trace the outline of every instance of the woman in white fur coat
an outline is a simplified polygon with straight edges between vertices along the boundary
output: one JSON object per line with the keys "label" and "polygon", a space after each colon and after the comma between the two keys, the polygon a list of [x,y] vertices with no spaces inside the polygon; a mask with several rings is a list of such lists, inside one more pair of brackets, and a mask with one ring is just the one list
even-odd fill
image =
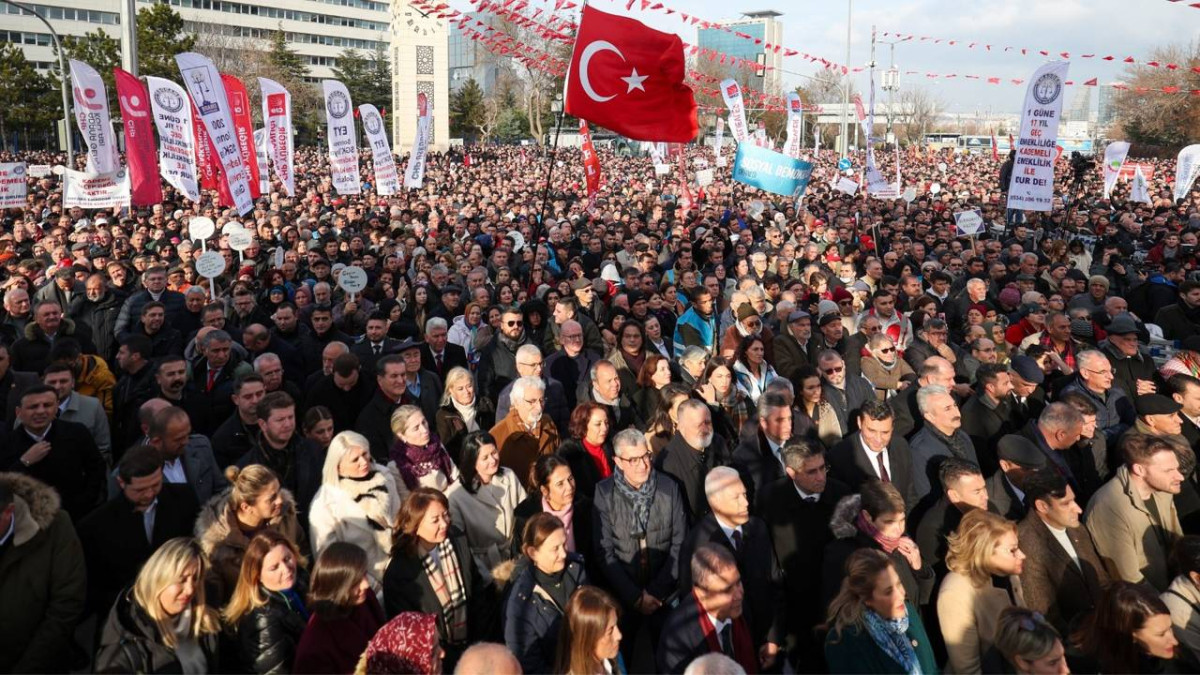
{"label": "woman in white fur coat", "polygon": [[357,545],[367,552],[368,559],[368,579],[376,593],[380,592],[382,579],[391,558],[392,534],[401,502],[393,472],[371,461],[369,440],[354,431],[343,431],[333,438],[328,449],[322,473],[322,484],[310,505],[309,519],[314,557],[319,555],[330,543],[341,541]]}

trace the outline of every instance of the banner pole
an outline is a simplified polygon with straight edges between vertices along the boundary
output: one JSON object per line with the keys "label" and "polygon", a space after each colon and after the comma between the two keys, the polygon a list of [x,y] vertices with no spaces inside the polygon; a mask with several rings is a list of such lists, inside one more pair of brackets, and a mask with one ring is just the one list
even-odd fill
{"label": "banner pole", "polygon": [[533,236],[530,244],[536,247],[541,231],[544,227],[549,196],[549,191],[554,167],[556,160],[557,150],[563,119],[565,116],[565,110],[558,110],[558,117],[551,154],[549,158],[549,164],[546,176],[546,184],[543,192],[541,209],[539,218],[533,231]]}

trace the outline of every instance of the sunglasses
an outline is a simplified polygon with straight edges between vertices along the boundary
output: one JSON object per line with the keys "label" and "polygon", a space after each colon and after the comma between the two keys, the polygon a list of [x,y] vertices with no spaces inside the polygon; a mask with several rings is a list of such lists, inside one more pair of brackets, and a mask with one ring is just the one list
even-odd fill
{"label": "sunglasses", "polygon": [[889,354],[894,353],[896,352],[896,348],[892,347],[887,347],[889,348],[884,348],[880,350],[880,353],[885,354]]}
{"label": "sunglasses", "polygon": [[521,325],[522,321],[506,321],[505,320],[504,325],[508,327],[515,327]]}
{"label": "sunglasses", "polygon": [[824,373],[827,375],[831,375],[842,372],[844,370],[844,366],[835,367],[829,368],[824,369]]}

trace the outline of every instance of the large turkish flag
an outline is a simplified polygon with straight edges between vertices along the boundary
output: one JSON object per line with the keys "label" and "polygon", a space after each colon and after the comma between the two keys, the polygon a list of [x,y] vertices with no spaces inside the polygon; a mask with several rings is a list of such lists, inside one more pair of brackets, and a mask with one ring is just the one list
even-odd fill
{"label": "large turkish flag", "polygon": [[684,85],[685,63],[682,42],[678,36],[654,30],[633,19],[612,15],[585,4],[569,70],[565,109],[567,113],[636,140],[689,143],[697,134],[697,106],[691,89]]}

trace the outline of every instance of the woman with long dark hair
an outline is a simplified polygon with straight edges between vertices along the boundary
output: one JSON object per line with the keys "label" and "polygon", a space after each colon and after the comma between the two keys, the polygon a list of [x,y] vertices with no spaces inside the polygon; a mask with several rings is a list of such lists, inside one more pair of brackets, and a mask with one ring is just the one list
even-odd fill
{"label": "woman with long dark hair", "polygon": [[462,480],[452,486],[447,495],[453,520],[464,532],[480,576],[487,582],[491,582],[494,570],[514,557],[515,519],[514,512],[517,506],[526,496],[522,480],[510,469],[500,465],[498,449],[494,438],[487,432],[473,432],[464,439],[461,458]]}
{"label": "woman with long dark hair", "polygon": [[674,434],[678,419],[677,415],[679,403],[691,397],[690,387],[681,383],[671,383],[661,389],[658,406],[649,418],[645,433],[652,456],[656,456],[670,441]]}
{"label": "woman with long dark hair", "polygon": [[638,406],[640,419],[648,420],[657,409],[662,395],[662,390],[673,381],[670,360],[658,354],[648,354],[637,377],[637,387],[633,395],[633,403]]}
{"label": "woman with long dark hair", "polygon": [[352,671],[371,638],[385,622],[383,610],[375,595],[368,577],[368,557],[363,549],[351,543],[334,542],[322,551],[314,566],[307,601],[311,616],[297,647],[293,673],[347,673]]}
{"label": "woman with long dark hair", "polygon": [[639,374],[646,359],[650,355],[647,349],[647,341],[644,328],[640,322],[631,318],[627,318],[620,325],[613,328],[613,332],[616,337],[616,347],[608,354],[608,359],[616,369],[621,382],[621,391],[632,393],[637,390]]}
{"label": "woman with long dark hair", "polygon": [[1123,673],[1150,673],[1171,672],[1178,652],[1178,641],[1173,630],[1170,611],[1153,589],[1143,584],[1116,581],[1109,586],[1095,610],[1070,638],[1089,662],[1072,669],[1081,672]]}
{"label": "woman with long dark hair", "polygon": [[797,419],[795,427],[797,436],[802,436],[821,442],[828,450],[839,442],[842,436],[840,426],[834,410],[824,398],[821,377],[813,366],[802,366],[796,374],[801,386],[797,392],[795,408]]}
{"label": "woman with long dark hair", "polygon": [[578,491],[570,465],[560,455],[544,455],[536,461],[533,470],[533,483],[536,488],[515,510],[515,532],[523,532],[528,520],[538,513],[549,513],[557,517],[564,525],[567,551],[581,555],[589,569],[589,576],[596,577],[595,572],[599,562],[593,554],[592,501]]}
{"label": "woman with long dark hair", "polygon": [[737,388],[746,395],[752,404],[756,405],[768,382],[776,377],[775,369],[766,360],[765,348],[766,343],[761,335],[748,335],[741,340],[733,356],[733,370],[737,383]]}
{"label": "woman with long dark hair", "polygon": [[749,398],[736,384],[733,362],[718,355],[710,360],[697,386],[697,391],[710,408],[714,430],[729,442],[736,442],[742,426],[754,413],[754,407]]}

